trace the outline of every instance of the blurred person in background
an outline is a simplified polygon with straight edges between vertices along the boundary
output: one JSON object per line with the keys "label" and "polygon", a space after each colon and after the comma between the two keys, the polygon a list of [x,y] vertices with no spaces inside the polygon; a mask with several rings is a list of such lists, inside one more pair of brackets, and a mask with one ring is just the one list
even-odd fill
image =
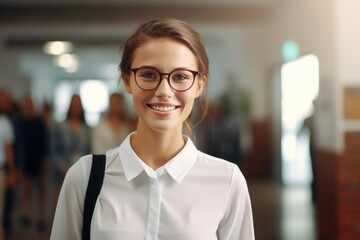
{"label": "blurred person in background", "polygon": [[7,117],[11,124],[13,130],[12,148],[12,155],[14,155],[12,158],[14,163],[13,174],[8,174],[6,187],[5,198],[4,200],[5,204],[3,209],[3,215],[0,215],[3,219],[4,228],[5,232],[6,239],[10,239],[12,234],[12,216],[13,212],[14,204],[16,200],[16,190],[19,182],[20,172],[19,167],[18,140],[18,108],[12,94],[10,90],[4,87],[0,89],[0,110],[3,115]]}
{"label": "blurred person in background", "polygon": [[[251,204],[246,182],[244,177],[237,165],[209,155],[198,150],[191,139],[192,129],[190,125],[194,102],[198,100],[207,84],[209,69],[208,57],[201,37],[191,26],[180,20],[166,18],[149,21],[139,26],[135,32],[125,43],[120,65],[122,78],[126,91],[131,94],[135,110],[138,115],[137,131],[129,134],[118,148],[107,151],[103,185],[94,207],[88,236],[92,239],[124,239],[128,240],[159,239],[175,240],[184,239],[209,240],[255,240],[254,235]],[[83,230],[87,225],[83,225],[85,193],[88,185],[92,162],[92,155],[86,155],[74,164],[67,173],[59,198],[51,234],[51,240],[81,239]]]}
{"label": "blurred person in background", "polygon": [[[37,210],[37,215],[36,228],[41,233],[45,232],[46,224],[46,188],[45,169],[47,157],[47,152],[48,136],[45,124],[41,116],[36,111],[33,100],[29,94],[23,98],[19,125],[19,146],[22,177],[22,212],[21,225],[26,228],[32,224],[32,216],[34,216],[32,209],[35,205]],[[32,192],[35,192],[37,197],[37,205],[33,204]]]}
{"label": "blurred person in background", "polygon": [[42,107],[42,116],[47,130],[48,138],[48,142],[46,152],[47,152],[47,156],[49,159],[49,161],[46,161],[47,165],[46,167],[47,171],[46,172],[47,174],[46,179],[48,178],[48,174],[50,171],[50,166],[53,161],[50,161],[51,155],[51,147],[53,144],[54,139],[55,123],[53,116],[53,112],[52,107],[49,103],[45,102]]}
{"label": "blurred person in background", "polygon": [[[47,129],[48,139],[47,150],[46,148],[47,156],[48,158],[46,162],[45,169],[46,169],[44,179],[50,184],[48,185],[52,187],[51,180],[52,175],[51,174],[54,167],[54,161],[52,161],[51,148],[53,144],[54,140],[55,122],[53,116],[53,110],[52,105],[47,102],[44,102],[42,109],[42,114],[45,125]],[[54,197],[53,195],[49,195],[47,191],[47,193],[49,206],[51,207],[52,198]],[[50,211],[50,216],[46,216],[52,219],[53,217],[53,211]],[[45,237],[48,239],[48,236]]]}
{"label": "blurred person in background", "polygon": [[104,118],[100,122],[92,131],[92,152],[95,154],[104,154],[108,150],[113,148],[119,146],[129,133],[130,131],[130,127],[128,121],[128,117],[125,100],[123,95],[119,93],[112,93],[109,100],[110,103],[108,112]]}
{"label": "blurred person in background", "polygon": [[69,168],[78,160],[80,156],[91,153],[91,129],[86,125],[83,106],[79,95],[74,95],[71,99],[66,119],[64,122],[55,125],[53,131],[53,138],[51,150],[51,157],[54,166],[52,179],[54,186],[54,193],[53,200],[55,205],[65,176]]}
{"label": "blurred person in background", "polygon": [[[53,116],[53,110],[51,104],[50,104],[46,102],[43,105],[42,111],[42,115],[46,126],[48,130],[49,136],[54,130],[55,126],[55,122]],[[49,144],[49,148],[48,151],[50,151],[51,144]]]}
{"label": "blurred person in background", "polygon": [[0,90],[1,106],[3,114],[6,115],[14,126],[15,127],[18,121],[19,115],[19,111],[18,107],[10,90],[4,87],[3,86]]}
{"label": "blurred person in background", "polygon": [[14,130],[12,124],[10,120],[6,115],[8,100],[4,89],[0,89],[0,240],[7,239],[9,238],[5,235],[5,231],[3,221],[5,203],[6,195],[6,189],[11,188],[15,185],[16,177],[15,161],[14,150]]}

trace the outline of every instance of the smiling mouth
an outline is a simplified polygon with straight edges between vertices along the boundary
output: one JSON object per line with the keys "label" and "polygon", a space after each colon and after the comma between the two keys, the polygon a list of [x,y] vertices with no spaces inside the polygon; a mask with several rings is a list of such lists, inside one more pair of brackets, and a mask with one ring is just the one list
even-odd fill
{"label": "smiling mouth", "polygon": [[177,106],[166,106],[152,105],[148,104],[148,106],[152,109],[156,111],[163,112],[169,112],[174,110],[179,107]]}

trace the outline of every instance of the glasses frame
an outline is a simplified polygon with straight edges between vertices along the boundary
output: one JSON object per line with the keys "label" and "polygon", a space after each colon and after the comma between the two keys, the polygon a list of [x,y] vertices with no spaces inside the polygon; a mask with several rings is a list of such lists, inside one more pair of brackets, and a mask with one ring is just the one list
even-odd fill
{"label": "glasses frame", "polygon": [[[187,69],[188,68],[181,68],[175,69],[169,73],[165,73],[161,72],[157,69],[153,67],[140,67],[138,68],[134,68],[130,69],[134,74],[135,82],[137,86],[141,89],[146,91],[150,91],[156,89],[161,83],[163,79],[163,76],[167,76],[166,80],[167,80],[170,87],[175,91],[180,92],[184,92],[188,90],[193,86],[196,79],[196,76],[200,76],[201,72]],[[150,69],[154,70],[159,73],[160,77],[160,79],[155,87],[150,89],[145,89],[141,87],[140,86],[137,81],[136,77],[136,73],[141,69]],[[177,90],[171,85],[170,76],[175,72],[181,70],[185,70],[191,72],[193,75],[193,80],[191,84],[187,89],[183,90]]]}

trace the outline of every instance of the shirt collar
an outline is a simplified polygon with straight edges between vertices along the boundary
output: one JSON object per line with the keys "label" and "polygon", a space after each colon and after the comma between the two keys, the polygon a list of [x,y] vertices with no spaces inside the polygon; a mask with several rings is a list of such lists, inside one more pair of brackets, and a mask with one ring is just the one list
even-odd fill
{"label": "shirt collar", "polygon": [[129,182],[131,180],[140,174],[145,169],[141,165],[139,161],[141,161],[141,160],[136,154],[132,148],[131,143],[131,136],[135,133],[130,133],[120,146],[119,149],[119,154],[122,164],[126,178]]}
{"label": "shirt collar", "polygon": [[197,154],[198,152],[195,146],[191,140],[190,138],[186,137],[186,143],[184,147],[177,155],[164,165],[164,167],[171,177],[179,183],[183,182],[182,181],[190,170],[197,158]]}
{"label": "shirt collar", "polygon": [[[181,183],[189,171],[196,160],[198,151],[197,150],[191,139],[185,136],[186,140],[186,143],[183,149],[179,153],[163,166],[163,167],[176,182]],[[144,171],[144,167],[141,160],[134,151],[131,145],[131,136],[135,133],[130,133],[127,137],[119,147],[119,154],[124,170],[125,175],[127,180],[129,181],[138,176],[142,172]]]}

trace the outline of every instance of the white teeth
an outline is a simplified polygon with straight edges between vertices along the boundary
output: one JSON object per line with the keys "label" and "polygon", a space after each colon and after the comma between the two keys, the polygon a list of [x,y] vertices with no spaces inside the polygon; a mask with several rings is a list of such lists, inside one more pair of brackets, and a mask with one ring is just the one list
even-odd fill
{"label": "white teeth", "polygon": [[157,111],[159,111],[166,112],[171,111],[175,109],[175,106],[158,106],[154,105],[150,107],[153,107],[151,108]]}

